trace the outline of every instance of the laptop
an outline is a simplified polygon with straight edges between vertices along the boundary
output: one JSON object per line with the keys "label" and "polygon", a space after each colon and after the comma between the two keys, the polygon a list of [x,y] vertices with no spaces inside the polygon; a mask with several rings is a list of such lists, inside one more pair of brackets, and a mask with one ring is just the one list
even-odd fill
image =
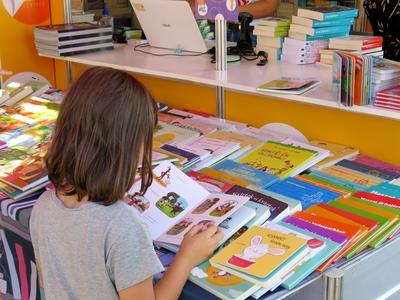
{"label": "laptop", "polygon": [[187,1],[152,0],[130,0],[133,9],[146,36],[150,46],[154,47],[170,49],[179,49],[186,51],[200,53],[207,52],[208,48],[201,34],[191,9]]}

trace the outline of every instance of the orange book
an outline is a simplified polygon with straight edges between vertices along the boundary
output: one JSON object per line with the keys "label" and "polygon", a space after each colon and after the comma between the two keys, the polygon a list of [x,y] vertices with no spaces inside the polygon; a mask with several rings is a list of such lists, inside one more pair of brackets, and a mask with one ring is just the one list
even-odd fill
{"label": "orange book", "polygon": [[359,240],[359,236],[362,232],[360,226],[354,226],[346,223],[335,221],[325,217],[316,216],[312,214],[305,212],[298,212],[294,214],[295,217],[316,225],[336,231],[346,235],[348,238],[348,240],[337,253],[330,258],[319,267],[318,266],[317,271],[322,272],[327,268],[330,264],[335,262],[342,258],[349,248],[353,247]]}
{"label": "orange book", "polygon": [[296,179],[312,184],[326,189],[331,191],[336,192],[340,194],[344,197],[346,197],[350,195],[351,194],[349,190],[341,189],[342,188],[332,186],[328,184],[317,181],[307,177],[301,176],[297,175],[299,176],[295,176]]}
{"label": "orange book", "polygon": [[[360,228],[361,232],[358,236],[354,241],[355,244],[365,238],[370,231],[369,228],[353,220],[343,216],[335,213],[329,210],[325,209],[321,206],[317,205],[315,205],[310,207],[304,212],[310,213],[316,216],[327,218],[335,221],[345,223]],[[348,254],[346,253],[352,249],[353,248],[349,248],[344,254],[344,255]]]}

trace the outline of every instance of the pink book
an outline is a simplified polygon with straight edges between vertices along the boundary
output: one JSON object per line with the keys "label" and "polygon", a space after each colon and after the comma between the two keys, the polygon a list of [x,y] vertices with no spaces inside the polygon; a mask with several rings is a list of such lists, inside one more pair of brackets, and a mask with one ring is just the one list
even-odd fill
{"label": "pink book", "polygon": [[356,159],[353,160],[357,162],[377,169],[389,171],[400,175],[400,166],[396,166],[379,160],[363,155],[359,155]]}
{"label": "pink book", "polygon": [[377,97],[381,97],[397,99],[400,101],[400,85],[393,87],[392,88],[377,92]]}
{"label": "pink book", "polygon": [[377,96],[376,99],[377,100],[381,102],[391,102],[396,104],[400,104],[400,98],[396,98],[388,96]]}
{"label": "pink book", "polygon": [[397,110],[400,111],[400,107],[399,106],[395,106],[390,104],[386,104],[376,103],[373,105],[377,107],[384,108],[393,110]]}

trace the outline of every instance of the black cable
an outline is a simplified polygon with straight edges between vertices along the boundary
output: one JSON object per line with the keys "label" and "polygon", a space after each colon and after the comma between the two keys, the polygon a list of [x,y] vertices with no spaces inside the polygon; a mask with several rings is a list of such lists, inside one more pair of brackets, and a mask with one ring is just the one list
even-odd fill
{"label": "black cable", "polygon": [[186,56],[192,57],[201,56],[207,54],[209,54],[209,51],[201,53],[186,54],[170,53],[164,53],[160,54],[154,53],[151,52],[138,49],[139,48],[145,48],[151,46],[147,43],[145,44],[141,44],[137,45],[134,47],[134,51],[140,52],[142,53],[160,57],[167,56],[179,56],[177,57]]}

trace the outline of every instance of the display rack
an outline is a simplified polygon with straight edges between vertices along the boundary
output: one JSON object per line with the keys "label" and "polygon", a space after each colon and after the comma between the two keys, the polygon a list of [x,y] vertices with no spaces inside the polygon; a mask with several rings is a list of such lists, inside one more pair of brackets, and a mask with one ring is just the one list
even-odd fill
{"label": "display rack", "polygon": [[[250,62],[243,62],[229,66],[225,75],[221,77],[207,56],[195,57],[158,57],[135,52],[133,48],[128,46],[121,46],[111,51],[67,57],[46,56],[59,60],[93,66],[100,66],[109,67],[139,74],[176,80],[214,87],[219,87],[241,93],[246,93],[278,98],[287,101],[294,101],[352,112],[392,119],[400,120],[400,113],[393,111],[367,106],[345,107],[339,104],[333,99],[331,91],[331,69],[317,65],[289,65],[281,62],[271,63],[263,67],[259,67]],[[353,300],[400,299],[400,277],[398,273],[400,266],[400,237],[387,243],[377,250],[367,250],[349,261],[343,261],[337,264],[322,274],[315,274],[296,288],[290,291],[285,290],[270,294],[263,299],[268,300],[286,299],[297,300]],[[283,76],[319,78],[323,83],[317,88],[300,96],[293,95],[262,93],[255,91],[258,85]],[[219,103],[218,107],[223,108],[225,104]],[[166,51],[153,49],[152,51]],[[224,115],[220,110],[219,115]]]}

